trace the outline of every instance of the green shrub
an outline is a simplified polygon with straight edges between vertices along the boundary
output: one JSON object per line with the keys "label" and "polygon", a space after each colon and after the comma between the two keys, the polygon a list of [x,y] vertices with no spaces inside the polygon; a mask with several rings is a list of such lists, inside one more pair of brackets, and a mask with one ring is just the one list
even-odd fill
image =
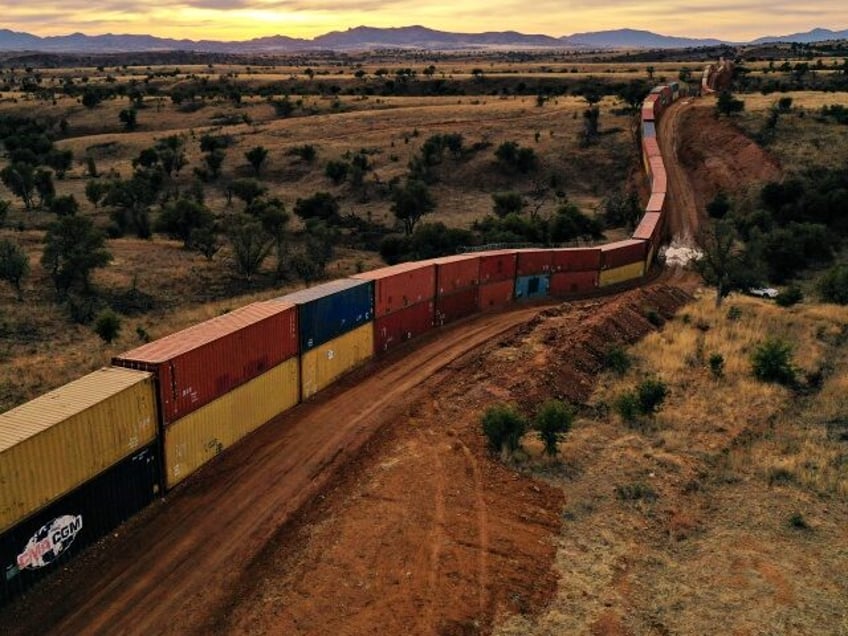
{"label": "green shrub", "polygon": [[657,493],[649,486],[641,482],[618,486],[615,487],[616,496],[620,499],[626,501],[634,501],[638,500],[655,501],[658,497]]}
{"label": "green shrub", "polygon": [[546,401],[534,418],[533,427],[538,433],[544,444],[546,454],[552,457],[557,454],[557,445],[560,440],[571,428],[574,417],[573,411],[561,401],[557,400]]}
{"label": "green shrub", "polygon": [[623,375],[629,370],[632,365],[632,360],[628,353],[621,347],[616,346],[608,350],[605,355],[603,363],[605,368],[614,372],[619,375]]}
{"label": "green shrub", "polygon": [[781,340],[771,338],[758,345],[751,357],[751,363],[754,376],[759,380],[765,382],[771,382],[789,386],[793,385],[796,380],[796,371],[792,363],[792,349],[791,345]]}
{"label": "green shrub", "polygon": [[789,527],[798,530],[808,530],[811,528],[804,517],[800,512],[796,512],[789,517],[788,523]]}
{"label": "green shrub", "polygon": [[121,321],[118,315],[110,309],[106,309],[98,315],[95,323],[94,330],[103,341],[110,344],[118,335],[121,329]]}
{"label": "green shrub", "polygon": [[823,301],[841,304],[848,304],[848,265],[841,265],[831,269],[824,274],[818,285],[818,289]]}
{"label": "green shrub", "polygon": [[640,413],[639,402],[637,395],[633,392],[627,392],[617,397],[613,405],[616,411],[624,421],[629,422],[635,421]]}
{"label": "green shrub", "polygon": [[495,405],[488,408],[485,413],[482,421],[484,433],[488,439],[491,450],[499,452],[505,449],[511,452],[517,450],[520,446],[520,441],[527,427],[525,419],[511,405]]}
{"label": "green shrub", "polygon": [[739,320],[742,316],[742,309],[736,306],[732,306],[728,308],[727,315],[727,319],[731,321],[735,321]]}
{"label": "green shrub", "polygon": [[709,356],[708,362],[712,375],[717,379],[723,377],[724,372],[725,360],[721,354],[717,353],[714,353]]}
{"label": "green shrub", "polygon": [[782,307],[789,307],[795,305],[803,300],[803,291],[797,286],[791,285],[779,293],[776,298],[776,304]]}
{"label": "green shrub", "polygon": [[659,379],[649,378],[640,383],[637,389],[639,408],[640,412],[644,415],[651,415],[657,412],[660,408],[668,393],[666,384]]}

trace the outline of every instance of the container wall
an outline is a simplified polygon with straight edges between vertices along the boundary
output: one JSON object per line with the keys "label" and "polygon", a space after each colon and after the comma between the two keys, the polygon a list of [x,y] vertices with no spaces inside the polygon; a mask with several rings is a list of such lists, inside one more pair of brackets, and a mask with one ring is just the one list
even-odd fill
{"label": "container wall", "polygon": [[360,365],[372,357],[374,353],[374,329],[372,324],[368,323],[342,336],[313,349],[302,356],[301,366],[302,396],[304,400],[330,385],[334,381],[349,371]]}
{"label": "container wall", "polygon": [[108,368],[97,371],[0,415],[0,533],[96,476],[155,439],[157,427],[153,378],[149,373],[119,368]]}
{"label": "container wall", "polygon": [[660,192],[651,195],[645,209],[646,213],[662,213],[665,211],[666,193]]}
{"label": "container wall", "polygon": [[612,243],[602,246],[602,269],[608,269],[614,268],[644,260],[646,251],[644,241],[630,239]]}
{"label": "container wall", "polygon": [[588,293],[594,290],[598,287],[598,271],[585,271],[581,272],[561,272],[555,273],[551,276],[550,289],[550,295],[556,297],[567,296],[573,294],[583,294]]}
{"label": "container wall", "polygon": [[355,275],[353,279],[374,281],[374,317],[378,318],[420,303],[433,300],[436,290],[436,265],[430,261],[420,263],[405,263]]}
{"label": "container wall", "polygon": [[601,271],[599,275],[599,286],[602,287],[625,282],[640,278],[644,272],[644,261],[640,261],[635,263]]}
{"label": "container wall", "polygon": [[378,318],[374,321],[374,339],[375,353],[383,353],[390,350],[400,344],[416,337],[432,329],[434,322],[434,301],[420,303]]}
{"label": "container wall", "polygon": [[437,298],[436,302],[435,321],[435,325],[444,325],[473,314],[478,311],[478,306],[479,288],[475,286],[449,294],[443,295]]}
{"label": "container wall", "polygon": [[306,352],[373,320],[373,282],[366,280],[343,279],[330,282],[289,294],[270,302],[284,302],[298,305],[298,321],[300,332],[300,347],[301,355]]}
{"label": "container wall", "polygon": [[644,122],[642,126],[642,134],[643,138],[656,138],[656,128],[654,122]]}
{"label": "container wall", "polygon": [[643,151],[644,155],[649,159],[655,157],[661,157],[661,154],[658,143],[655,137],[647,137],[642,139]]}
{"label": "container wall", "polygon": [[299,389],[298,358],[291,358],[262,375],[241,386],[185,417],[173,423],[164,430],[165,466],[166,487],[171,488],[190,475],[211,459],[251,432],[298,403]]}
{"label": "container wall", "polygon": [[68,561],[88,546],[112,531],[121,523],[152,502],[158,493],[159,473],[157,445],[153,444],[136,451],[93,479],[78,487],[0,535],[0,605],[25,591],[40,579],[62,569]]}
{"label": "container wall", "polygon": [[251,304],[137,348],[113,359],[114,365],[148,370],[157,373],[162,422],[167,424],[183,417],[298,353],[297,309],[292,305],[273,302],[262,302]]}
{"label": "container wall", "polygon": [[636,227],[632,236],[635,239],[654,241],[658,240],[661,226],[661,214],[650,212],[646,212],[643,216],[638,226]]}
{"label": "container wall", "polygon": [[540,274],[542,275],[524,276],[520,276],[516,279],[515,286],[515,297],[517,301],[543,298],[549,296],[550,282],[550,274]]}
{"label": "container wall", "polygon": [[650,176],[651,180],[651,194],[667,192],[667,176],[664,163],[661,157],[655,157],[650,160],[651,168]]}
{"label": "container wall", "polygon": [[474,286],[479,285],[480,271],[480,258],[479,254],[464,255],[440,258],[433,260],[437,267],[437,291],[438,295],[448,294]]}
{"label": "container wall", "polygon": [[498,282],[490,283],[485,285],[481,285],[479,289],[479,307],[481,311],[491,311],[499,309],[512,304],[514,300],[514,280],[505,280]]}
{"label": "container wall", "polygon": [[572,248],[556,249],[551,251],[552,257],[552,272],[580,271],[596,271],[600,269],[601,263],[601,252],[600,247],[588,247],[586,248]]}
{"label": "container wall", "polygon": [[480,285],[504,281],[510,281],[514,280],[516,274],[517,260],[517,253],[514,251],[501,251],[499,252],[484,252],[480,254]]}
{"label": "container wall", "polygon": [[551,271],[552,263],[552,250],[518,250],[517,276],[527,276],[547,273]]}

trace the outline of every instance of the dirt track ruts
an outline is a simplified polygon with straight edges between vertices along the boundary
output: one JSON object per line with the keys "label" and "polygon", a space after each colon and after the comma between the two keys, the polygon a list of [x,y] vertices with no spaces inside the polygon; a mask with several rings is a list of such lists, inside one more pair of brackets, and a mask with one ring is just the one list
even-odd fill
{"label": "dirt track ruts", "polygon": [[660,148],[667,174],[667,188],[669,204],[669,229],[673,240],[685,244],[692,244],[699,231],[700,219],[690,179],[680,160],[679,149],[682,139],[680,131],[684,113],[693,106],[689,99],[681,99],[666,110],[660,120],[657,135]]}

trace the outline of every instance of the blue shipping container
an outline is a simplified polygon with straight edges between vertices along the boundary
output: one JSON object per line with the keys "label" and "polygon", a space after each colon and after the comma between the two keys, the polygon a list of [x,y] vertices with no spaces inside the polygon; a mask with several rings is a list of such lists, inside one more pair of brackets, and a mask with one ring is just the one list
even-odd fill
{"label": "blue shipping container", "polygon": [[543,298],[548,296],[550,285],[550,274],[542,274],[544,275],[521,276],[516,279],[515,290],[515,295],[516,299],[521,300]]}
{"label": "blue shipping container", "polygon": [[656,138],[656,132],[655,123],[647,121],[642,123],[642,134],[643,138]]}
{"label": "blue shipping container", "polygon": [[302,354],[335,338],[349,332],[373,319],[373,282],[351,279],[340,279],[295,292],[274,300],[294,304],[298,306],[298,323],[300,339],[300,350]]}

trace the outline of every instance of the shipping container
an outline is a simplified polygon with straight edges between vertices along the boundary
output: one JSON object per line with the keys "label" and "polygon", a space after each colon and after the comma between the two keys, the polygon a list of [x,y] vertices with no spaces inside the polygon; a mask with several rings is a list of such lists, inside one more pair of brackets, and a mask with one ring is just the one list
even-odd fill
{"label": "shipping container", "polygon": [[642,135],[643,139],[648,138],[656,138],[656,129],[655,122],[651,121],[645,121],[642,125]]}
{"label": "shipping container", "polygon": [[628,239],[601,246],[602,258],[602,269],[609,269],[618,267],[636,262],[643,262],[646,252],[644,241]]}
{"label": "shipping container", "polygon": [[0,605],[30,588],[36,581],[61,569],[77,554],[112,531],[124,521],[151,503],[159,492],[159,469],[157,445],[152,444],[137,450],[95,477],[81,485],[0,535]]}
{"label": "shipping container", "polygon": [[445,257],[431,260],[437,266],[437,285],[438,295],[448,294],[474,286],[479,285],[480,273],[480,255],[476,253]]}
{"label": "shipping container", "polygon": [[436,285],[436,265],[432,262],[410,262],[396,265],[354,275],[353,279],[373,281],[374,287],[374,317],[378,318],[420,303],[431,300],[435,297]]}
{"label": "shipping container", "polygon": [[164,462],[166,487],[170,489],[200,468],[204,464],[248,434],[299,402],[299,358],[291,358],[170,425],[164,432]]}
{"label": "shipping container", "polygon": [[655,157],[650,159],[651,171],[650,175],[651,179],[651,194],[662,193],[667,193],[667,175],[662,157]]}
{"label": "shipping container", "polygon": [[416,304],[406,308],[378,318],[374,322],[374,339],[375,353],[383,353],[404,342],[414,338],[432,329],[434,322],[434,300]]}
{"label": "shipping container", "polygon": [[85,376],[0,415],[0,533],[98,475],[156,438],[157,422],[153,377],[149,373],[121,368],[105,368]]}
{"label": "shipping container", "polygon": [[548,296],[550,287],[550,274],[540,274],[529,276],[520,276],[516,279],[515,286],[515,298],[518,300],[527,300],[544,298]]}
{"label": "shipping container", "polygon": [[645,209],[646,213],[659,213],[661,214],[665,212],[666,193],[662,192],[658,192],[651,195]]}
{"label": "shipping container", "polygon": [[528,249],[526,250],[518,250],[517,273],[517,277],[548,273],[551,271],[552,263],[552,251],[548,249]]}
{"label": "shipping container", "polygon": [[582,294],[590,292],[594,290],[598,287],[598,270],[594,271],[560,272],[552,274],[550,282],[550,295],[556,297],[566,296],[572,294]]}
{"label": "shipping container", "polygon": [[644,262],[640,260],[639,262],[634,263],[601,271],[599,275],[599,286],[602,287],[622,283],[640,278],[644,272]]}
{"label": "shipping container", "polygon": [[653,157],[662,157],[661,153],[656,137],[647,137],[642,139],[643,153],[648,160]]}
{"label": "shipping container", "polygon": [[661,214],[650,212],[646,212],[643,216],[640,222],[634,231],[632,238],[641,240],[654,241],[658,240],[661,228]]}
{"label": "shipping container", "polygon": [[373,315],[373,282],[366,280],[342,279],[325,283],[289,294],[269,302],[274,303],[279,302],[297,305],[301,355],[317,347],[372,321]]}
{"label": "shipping container", "polygon": [[480,285],[503,281],[510,281],[514,280],[516,274],[517,260],[517,253],[514,251],[506,251],[484,252],[480,253]]}
{"label": "shipping container", "polygon": [[600,247],[587,247],[583,248],[567,248],[551,250],[552,256],[552,271],[557,272],[580,271],[596,271],[600,269],[601,261],[601,254]]}
{"label": "shipping container", "polygon": [[642,112],[642,121],[654,121],[657,119],[656,114],[656,107],[658,96],[656,95],[650,95],[643,101]]}
{"label": "shipping container", "polygon": [[370,359],[374,354],[374,329],[372,323],[367,323],[348,333],[311,350],[302,356],[301,367],[302,399],[305,400],[331,384],[346,373]]}
{"label": "shipping container", "polygon": [[481,311],[490,311],[505,307],[513,303],[514,297],[514,280],[502,280],[504,281],[495,282],[480,286],[479,291],[479,306]]}
{"label": "shipping container", "polygon": [[475,286],[440,296],[436,299],[435,320],[435,325],[444,325],[476,313],[478,310],[479,287]]}
{"label": "shipping container", "polygon": [[113,359],[114,365],[153,372],[156,376],[161,409],[160,416],[163,424],[168,424],[192,412],[298,353],[298,332],[296,308],[291,304],[258,302],[237,309],[121,354]]}

